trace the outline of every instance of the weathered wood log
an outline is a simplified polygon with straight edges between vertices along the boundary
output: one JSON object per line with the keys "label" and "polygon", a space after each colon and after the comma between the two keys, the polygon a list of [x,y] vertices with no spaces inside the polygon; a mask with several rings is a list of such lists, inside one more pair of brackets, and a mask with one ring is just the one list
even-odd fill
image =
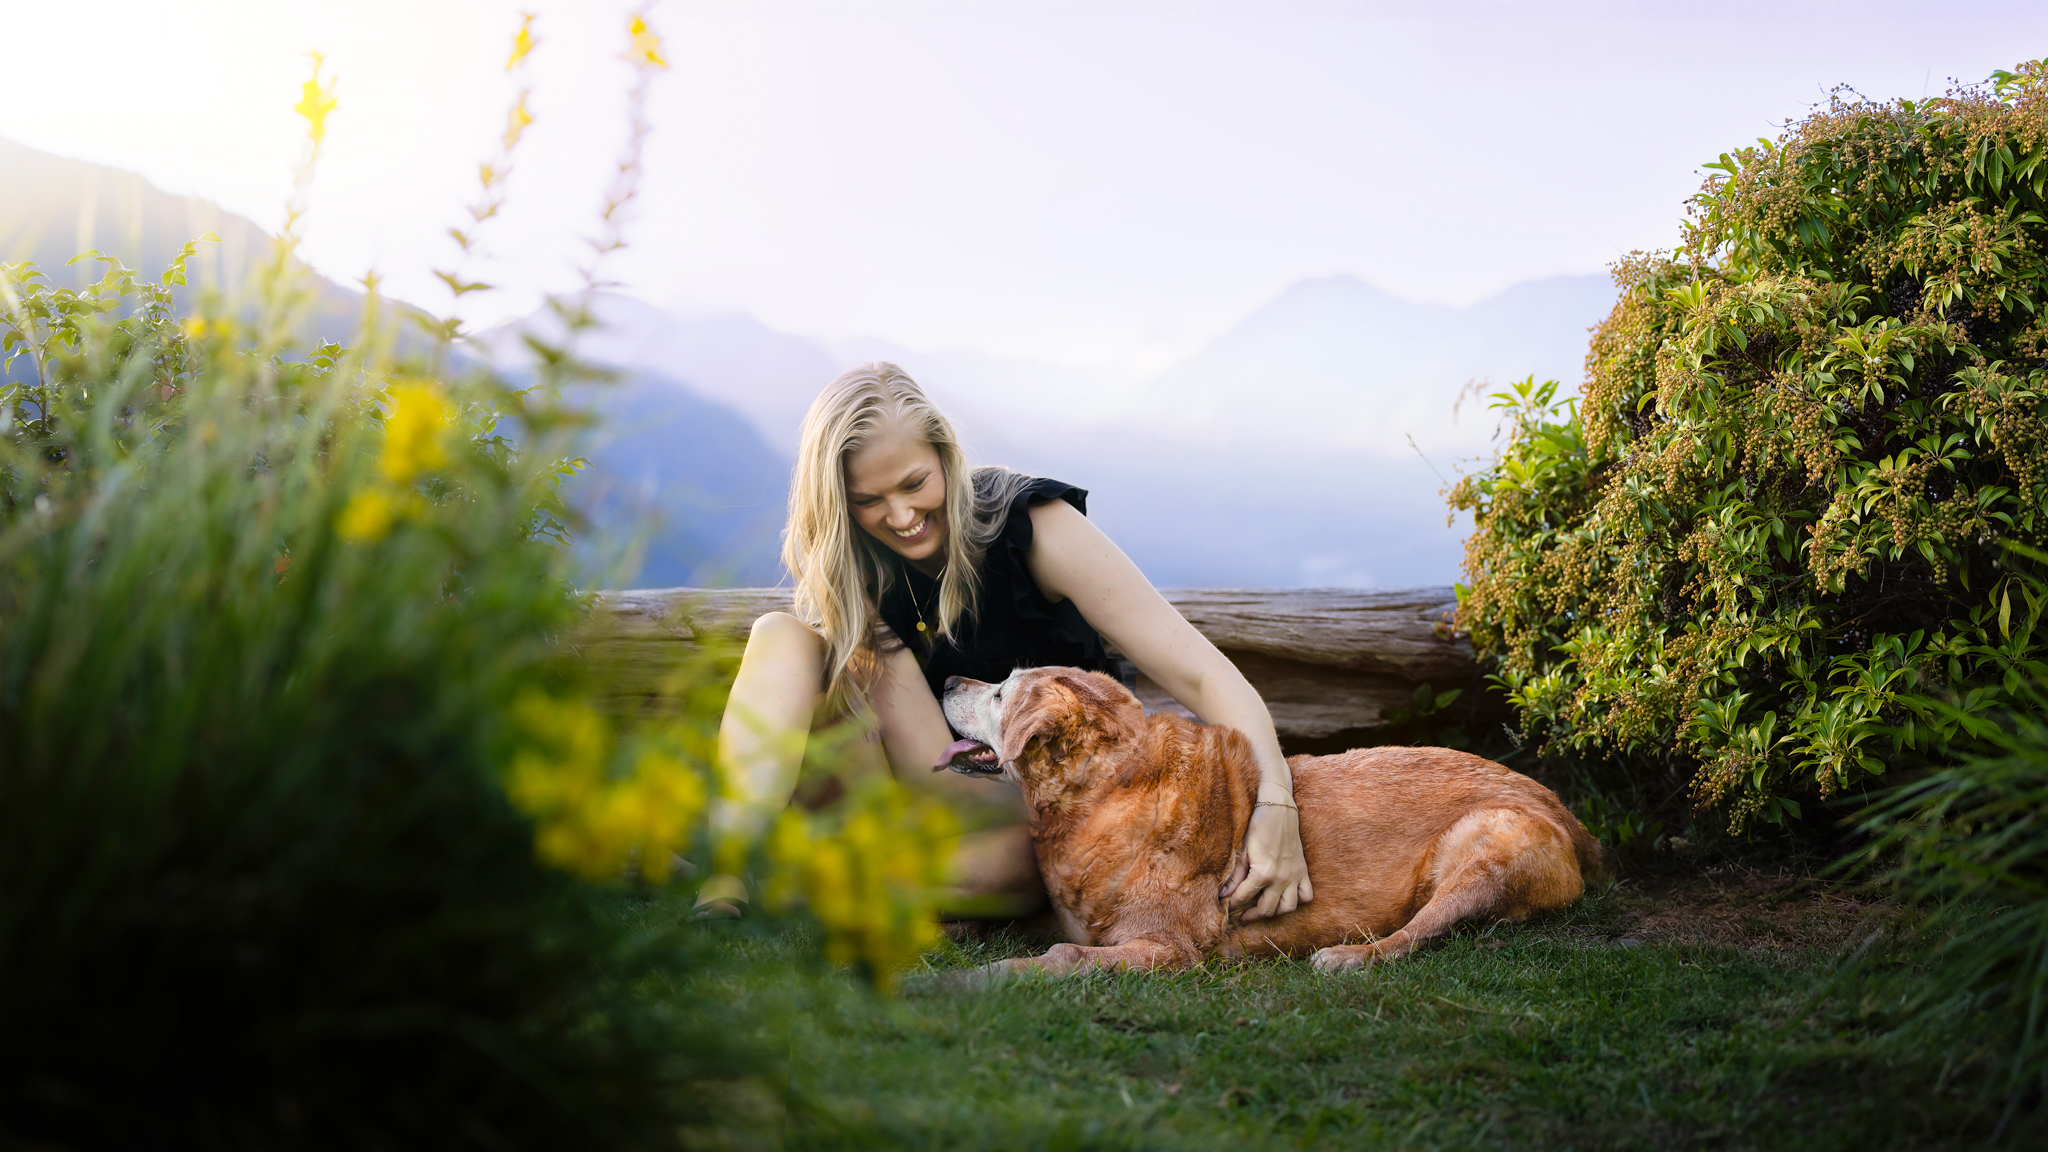
{"label": "weathered wood log", "polygon": [[[1419,685],[1438,691],[1476,687],[1479,675],[1469,643],[1452,627],[1456,601],[1448,587],[1388,592],[1333,590],[1166,590],[1164,596],[1240,668],[1266,701],[1289,751],[1316,750],[1366,740],[1395,713],[1410,709]],[[600,675],[620,697],[651,696],[687,652],[713,637],[739,641],[759,614],[791,608],[787,590],[755,588],[715,590],[682,588],[601,593],[589,627],[577,642]],[[1137,693],[1152,710],[1179,709],[1155,684],[1138,676]]]}
{"label": "weathered wood log", "polygon": [[754,620],[767,612],[792,610],[792,595],[786,588],[697,589],[672,588],[651,590],[609,591],[597,594],[589,622],[574,641],[596,673],[617,698],[655,697],[674,670],[709,640],[743,643]]}
{"label": "weathered wood log", "polygon": [[[1188,620],[1234,662],[1264,699],[1287,751],[1331,751],[1376,739],[1372,731],[1386,726],[1397,714],[1413,710],[1416,689],[1427,684],[1433,693],[1463,687],[1476,701],[1479,673],[1469,643],[1454,630],[1455,597],[1447,587],[1385,592],[1315,589],[1291,590],[1171,590],[1164,594]],[[1141,676],[1136,689],[1150,709],[1174,708],[1166,694]]]}

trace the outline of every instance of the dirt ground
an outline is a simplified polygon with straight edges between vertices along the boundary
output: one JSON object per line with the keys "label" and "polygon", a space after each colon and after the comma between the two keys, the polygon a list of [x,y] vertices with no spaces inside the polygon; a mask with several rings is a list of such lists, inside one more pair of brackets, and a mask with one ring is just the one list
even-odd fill
{"label": "dirt ground", "polygon": [[1673,861],[1659,866],[1624,868],[1612,896],[1619,907],[1619,928],[1625,935],[1649,942],[1773,949],[1835,949],[1851,945],[1888,926],[1899,911],[1895,904],[1815,876],[1811,868],[1799,862],[1730,861],[1689,864]]}
{"label": "dirt ground", "polygon": [[[1606,898],[1612,900],[1618,915],[1596,934],[1610,940],[1782,950],[1838,950],[1858,944],[1875,932],[1887,930],[1900,911],[1895,904],[1817,876],[1810,863],[1798,859],[1692,860],[1663,855],[1623,862],[1620,879]],[[1035,944],[1049,945],[1062,939],[1060,927],[1050,911],[1020,920],[950,922],[944,926],[949,937],[962,943],[1010,934]]]}

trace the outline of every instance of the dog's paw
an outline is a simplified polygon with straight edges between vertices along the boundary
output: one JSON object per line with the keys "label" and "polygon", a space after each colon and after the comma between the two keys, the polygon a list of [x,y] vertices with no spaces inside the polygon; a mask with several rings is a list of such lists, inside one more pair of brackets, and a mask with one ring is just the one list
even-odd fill
{"label": "dog's paw", "polygon": [[1360,968],[1372,963],[1379,957],[1370,945],[1327,946],[1312,954],[1309,961],[1316,970],[1327,972],[1332,972]]}

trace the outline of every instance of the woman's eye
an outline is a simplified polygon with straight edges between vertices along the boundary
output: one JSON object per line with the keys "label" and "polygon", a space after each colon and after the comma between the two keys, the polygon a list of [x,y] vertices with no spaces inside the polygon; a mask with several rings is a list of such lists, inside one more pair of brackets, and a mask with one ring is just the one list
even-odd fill
{"label": "woman's eye", "polygon": [[916,491],[922,488],[928,479],[928,476],[918,478],[918,479],[906,485],[905,491]]}

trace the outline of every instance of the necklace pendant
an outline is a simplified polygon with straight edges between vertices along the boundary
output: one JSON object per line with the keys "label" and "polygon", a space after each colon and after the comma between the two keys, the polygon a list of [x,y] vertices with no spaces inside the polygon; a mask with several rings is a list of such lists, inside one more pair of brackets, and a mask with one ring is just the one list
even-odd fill
{"label": "necklace pendant", "polygon": [[927,631],[927,626],[921,619],[916,626],[917,630],[921,633]]}

